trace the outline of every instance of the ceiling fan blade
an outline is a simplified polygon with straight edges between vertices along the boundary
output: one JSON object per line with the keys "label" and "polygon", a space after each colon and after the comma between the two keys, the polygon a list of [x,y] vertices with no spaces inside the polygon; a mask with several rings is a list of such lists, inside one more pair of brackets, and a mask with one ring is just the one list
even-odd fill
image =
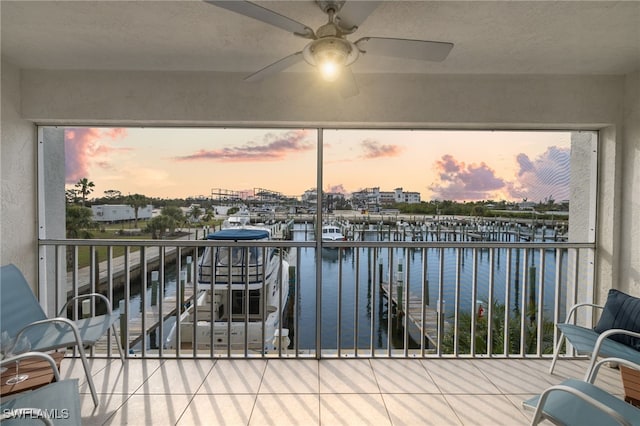
{"label": "ceiling fan blade", "polygon": [[313,30],[305,25],[285,16],[251,2],[247,1],[240,1],[206,0],[204,1],[211,4],[263,22],[285,30],[306,38],[315,38]]}
{"label": "ceiling fan blade", "polygon": [[261,80],[269,76],[284,70],[285,69],[290,67],[299,62],[303,59],[302,51],[300,51],[283,58],[274,63],[273,63],[250,75],[244,79],[245,81],[252,82]]}
{"label": "ceiling fan blade", "polygon": [[359,89],[353,73],[350,67],[345,67],[342,72],[337,82],[337,89],[342,97],[346,99],[347,98],[355,96],[359,94]]}
{"label": "ceiling fan blade", "polygon": [[380,1],[358,1],[353,0],[349,1],[346,1],[338,13],[337,20],[339,26],[346,30],[350,30],[361,25],[368,17],[382,2]]}
{"label": "ceiling fan blade", "polygon": [[364,37],[355,42],[356,46],[362,51],[368,54],[433,61],[442,61],[446,58],[453,47],[453,43],[419,40],[389,38],[369,37]]}

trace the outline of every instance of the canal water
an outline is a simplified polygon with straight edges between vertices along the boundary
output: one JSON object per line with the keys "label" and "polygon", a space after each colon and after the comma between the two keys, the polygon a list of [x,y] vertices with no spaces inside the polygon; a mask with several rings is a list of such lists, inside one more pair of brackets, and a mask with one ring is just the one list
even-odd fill
{"label": "canal water", "polygon": [[[391,342],[397,349],[403,345],[402,332],[388,323],[386,302],[379,285],[372,279],[387,281],[398,277],[398,265],[402,265],[401,278],[408,282],[409,293],[420,301],[423,296],[422,279],[426,275],[427,289],[424,302],[435,309],[439,298],[443,298],[445,318],[453,318],[457,287],[460,313],[468,313],[482,305],[486,313],[489,297],[491,265],[489,249],[477,249],[476,298],[472,299],[474,268],[473,249],[460,249],[459,280],[456,273],[458,262],[457,249],[393,249],[390,256],[389,249],[380,249],[374,259],[373,249],[358,248],[345,250],[322,249],[322,323],[321,338],[323,350],[337,348],[339,335],[342,348],[354,348],[356,340],[355,331],[358,322],[357,347],[363,349],[371,348],[371,341],[376,349],[386,348],[388,329],[392,330]],[[507,249],[495,249],[493,265],[493,301],[504,306],[506,291],[509,282],[509,311],[516,315],[522,310],[523,292],[527,304],[532,290],[537,305],[540,283],[540,250],[528,250],[525,266],[525,250],[511,250],[510,273],[507,280]],[[299,342],[301,348],[315,348],[316,302],[315,249],[301,249],[300,294],[296,299],[300,325]],[[552,320],[555,294],[556,250],[543,250],[544,262],[543,284],[544,288],[543,311],[547,319]],[[293,236],[294,240],[313,239],[313,230],[296,224]],[[386,235],[375,232],[365,233],[365,241],[378,241]],[[439,295],[440,255],[444,256],[442,277],[443,293]],[[567,256],[563,256],[561,262],[561,279],[566,279]],[[410,347],[419,347],[419,342],[410,342]],[[525,274],[528,280],[528,290],[524,288]],[[389,266],[390,257],[393,263]]]}
{"label": "canal water", "polygon": [[[445,318],[453,318],[456,296],[459,301],[459,313],[468,313],[482,305],[486,313],[488,303],[491,271],[490,253],[488,249],[477,249],[476,296],[472,301],[472,292],[474,277],[473,249],[424,249],[420,248],[402,249],[379,249],[376,256],[371,248],[337,249],[324,248],[321,254],[322,264],[321,342],[323,350],[357,348],[368,351],[373,343],[374,349],[387,349],[388,331],[392,330],[391,343],[394,348],[403,348],[403,330],[395,326],[394,315],[389,327],[387,301],[374,277],[388,281],[390,275],[395,279],[399,276],[408,283],[410,296],[422,298],[422,279],[425,274],[427,282],[426,303],[435,310],[439,297],[443,298]],[[540,282],[540,249],[511,249],[509,266],[507,249],[494,249],[493,276],[493,302],[505,306],[506,289],[509,288],[508,310],[516,315],[521,311],[523,302],[528,303],[531,291],[537,304]],[[288,324],[293,342],[296,337],[301,350],[316,350],[316,261],[315,248],[302,248],[297,251],[299,258],[298,283],[291,286]],[[544,290],[543,309],[546,318],[551,321],[555,295],[556,249],[541,251],[544,258],[543,286]],[[176,294],[175,263],[165,267],[165,297]],[[311,241],[314,237],[312,225],[294,224],[293,241]],[[139,292],[130,298],[130,313],[141,313],[141,298]],[[365,241],[377,241],[386,238],[382,233],[364,233]],[[566,281],[566,254],[560,265],[561,281]],[[413,332],[409,347],[420,347],[419,336]],[[443,291],[439,295],[440,277],[440,256],[444,256],[442,277]],[[152,290],[148,287],[146,297],[147,307],[151,304]],[[164,331],[168,334],[174,319],[165,322]],[[402,265],[402,273],[398,275],[398,265]],[[156,348],[158,343],[152,343],[150,348]],[[525,278],[528,282],[527,289],[524,285]],[[391,257],[394,264],[388,265]]]}

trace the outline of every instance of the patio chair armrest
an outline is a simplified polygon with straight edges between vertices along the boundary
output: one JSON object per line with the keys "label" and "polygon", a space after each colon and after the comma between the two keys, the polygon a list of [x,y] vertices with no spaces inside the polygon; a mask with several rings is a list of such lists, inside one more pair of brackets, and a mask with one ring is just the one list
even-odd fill
{"label": "patio chair armrest", "polygon": [[610,416],[622,425],[631,426],[631,424],[615,410],[594,398],[573,387],[561,384],[547,388],[540,396],[539,401],[535,411],[533,419],[531,424],[538,424],[540,421],[543,414],[543,410],[547,399],[552,392],[566,392],[582,400]]}
{"label": "patio chair armrest", "polygon": [[61,323],[65,326],[71,328],[75,338],[76,344],[82,347],[82,339],[78,328],[76,324],[71,320],[67,318],[63,317],[55,317],[33,322],[19,330],[14,339],[17,342],[24,332],[26,332],[28,329],[40,326],[44,324],[53,323]]}
{"label": "patio chair armrest", "polygon": [[77,300],[80,300],[88,298],[98,298],[102,300],[106,305],[108,314],[112,314],[112,307],[111,303],[107,297],[99,293],[90,293],[87,294],[75,296],[68,300],[61,309],[58,315],[60,317],[66,316],[66,311],[69,304]]}
{"label": "patio chair armrest", "polygon": [[640,364],[634,362],[627,359],[616,357],[607,357],[599,360],[595,363],[591,371],[589,376],[586,381],[593,384],[594,383],[599,370],[601,366],[608,362],[620,364],[632,369],[640,371]]}
{"label": "patio chair armrest", "polygon": [[608,329],[610,330],[603,331],[600,335],[597,342],[596,341],[596,345],[597,347],[599,341],[603,340],[603,339],[615,334],[625,334],[633,337],[640,338],[640,333],[629,330],[623,329]]}
{"label": "patio chair armrest", "polygon": [[39,419],[44,424],[48,426],[53,426],[52,421],[48,418],[46,414],[43,410],[36,408],[20,408],[3,411],[0,415],[0,423],[4,420],[17,419]]}
{"label": "patio chair armrest", "polygon": [[[595,343],[592,353],[592,359],[595,360],[599,355],[601,347],[606,338],[612,335],[619,334],[623,334],[638,338],[640,338],[640,333],[628,330],[622,329],[610,329],[600,333]],[[594,363],[590,370],[592,370],[595,365]]]}
{"label": "patio chair armrest", "polygon": [[51,367],[56,381],[60,381],[60,374],[57,366],[54,359],[48,354],[43,352],[37,352],[34,351],[30,352],[26,352],[21,354],[15,355],[5,358],[0,361],[0,366],[7,364],[11,364],[17,361],[28,358],[40,358],[49,363]]}
{"label": "patio chair armrest", "polygon": [[570,320],[572,315],[580,308],[586,307],[590,307],[600,309],[604,309],[604,305],[595,304],[591,303],[579,303],[574,305],[570,308],[570,309],[566,317],[565,322],[565,323],[569,323]]}

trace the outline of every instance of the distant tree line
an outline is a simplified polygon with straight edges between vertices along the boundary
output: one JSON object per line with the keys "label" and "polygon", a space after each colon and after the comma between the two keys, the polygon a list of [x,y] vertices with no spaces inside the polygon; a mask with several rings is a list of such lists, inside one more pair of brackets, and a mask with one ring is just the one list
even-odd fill
{"label": "distant tree line", "polygon": [[[66,233],[68,238],[91,238],[91,234],[90,230],[97,228],[95,221],[93,221],[93,214],[91,209],[85,206],[90,194],[94,191],[95,183],[85,178],[80,178],[73,188],[65,190],[66,204]],[[149,204],[149,200],[146,196],[139,194],[135,194],[124,196],[118,190],[109,190],[105,192],[105,198],[118,200],[118,204],[125,204],[131,206],[134,210],[134,217],[135,225],[136,229],[138,225],[138,215],[139,209],[144,207]],[[96,204],[94,199],[91,204]]]}
{"label": "distant tree line", "polygon": [[[114,204],[131,206],[134,210],[134,227],[138,229],[138,211],[150,204],[157,208],[161,208],[160,215],[154,217],[148,221],[143,231],[150,234],[153,239],[160,239],[175,234],[177,228],[197,223],[208,223],[213,221],[215,217],[214,211],[211,205],[202,206],[193,199],[163,199],[150,197],[140,194],[123,195],[119,190],[110,189],[105,191],[103,197],[91,199],[91,205],[97,205]],[[95,188],[95,184],[86,178],[82,178],[70,189],[66,190],[66,232],[67,238],[92,238],[92,230],[97,229],[97,225],[93,218],[92,210],[86,206],[89,196]],[[185,215],[181,207],[191,206],[189,210]]]}
{"label": "distant tree line", "polygon": [[[148,221],[145,231],[150,233],[153,238],[162,238],[175,233],[176,228],[197,223],[210,223],[215,217],[213,201],[209,199],[195,198],[165,198],[149,197],[142,194],[132,194],[124,195],[120,190],[111,189],[104,191],[104,196],[91,199],[91,205],[117,204],[131,206],[134,210],[134,227],[138,228],[138,210],[150,204],[161,209],[161,214]],[[499,214],[501,217],[528,218],[535,213],[538,219],[550,218],[556,211],[568,210],[568,204],[557,204],[550,196],[548,199],[533,205],[533,209],[520,210],[517,202],[487,200],[468,202],[461,202],[450,200],[434,200],[417,203],[394,203],[383,207],[397,209],[400,213],[413,215],[493,217]],[[95,183],[85,177],[78,180],[73,188],[66,190],[67,211],[66,216],[67,238],[91,238],[91,230],[96,228],[91,211],[86,205],[95,188]],[[347,210],[352,208],[350,200],[340,197],[330,198],[332,210]],[[190,210],[185,215],[180,207],[190,207]]]}
{"label": "distant tree line", "polygon": [[493,217],[498,215],[497,210],[501,217],[528,217],[534,212],[538,214],[551,216],[554,212],[561,211],[568,211],[568,204],[557,204],[553,199],[549,199],[533,205],[533,209],[521,210],[517,203],[513,202],[488,200],[471,202],[460,202],[449,200],[434,200],[426,202],[416,203],[399,203],[393,204],[393,208],[397,209],[404,214],[445,215],[450,216],[454,215],[484,217]]}

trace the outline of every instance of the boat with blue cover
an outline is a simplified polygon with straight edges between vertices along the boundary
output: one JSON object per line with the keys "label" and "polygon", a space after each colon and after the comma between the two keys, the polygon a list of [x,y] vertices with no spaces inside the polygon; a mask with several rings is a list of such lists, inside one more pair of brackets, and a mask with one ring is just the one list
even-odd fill
{"label": "boat with blue cover", "polygon": [[282,315],[288,299],[288,264],[285,252],[260,243],[271,240],[271,230],[265,227],[242,224],[208,234],[205,239],[214,243],[206,248],[199,259],[197,267],[197,280],[198,298],[179,317],[180,328],[173,326],[165,342],[165,348],[175,349],[179,339],[181,348],[209,349],[240,351],[267,351],[275,349],[281,341],[274,336],[284,336],[289,333],[282,325]]}

